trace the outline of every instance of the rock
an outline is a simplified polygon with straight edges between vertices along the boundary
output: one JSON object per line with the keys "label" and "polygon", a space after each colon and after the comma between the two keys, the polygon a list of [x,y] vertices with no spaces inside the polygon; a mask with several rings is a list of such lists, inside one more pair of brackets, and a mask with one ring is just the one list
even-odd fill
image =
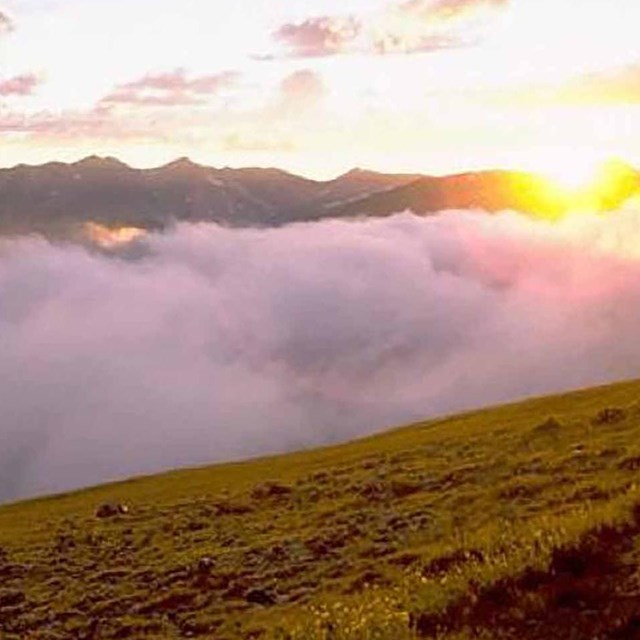
{"label": "rock", "polygon": [[269,591],[264,589],[254,588],[246,592],[245,599],[248,603],[257,604],[264,606],[272,606],[276,604],[277,600],[274,594]]}
{"label": "rock", "polygon": [[123,515],[128,514],[129,510],[128,506],[124,504],[114,503],[104,503],[98,507],[95,514],[96,518],[102,519],[115,517],[119,515]]}
{"label": "rock", "polygon": [[254,500],[258,500],[278,498],[282,498],[288,496],[293,493],[293,489],[289,486],[276,482],[266,482],[255,487],[252,492],[251,495]]}
{"label": "rock", "polygon": [[627,413],[624,409],[617,407],[608,407],[601,410],[592,421],[594,425],[612,425],[623,421],[627,418]]}
{"label": "rock", "polygon": [[29,570],[30,566],[14,563],[7,563],[9,564],[0,565],[0,578],[6,579],[10,579],[23,578]]}
{"label": "rock", "polygon": [[238,515],[243,515],[252,511],[251,507],[245,504],[232,502],[228,500],[217,501],[213,506],[215,516]]}
{"label": "rock", "polygon": [[4,608],[17,606],[25,602],[26,598],[23,592],[16,590],[0,590],[0,609]]}
{"label": "rock", "polygon": [[206,574],[210,573],[214,566],[214,560],[210,557],[205,556],[199,559],[197,566],[197,572],[200,574]]}

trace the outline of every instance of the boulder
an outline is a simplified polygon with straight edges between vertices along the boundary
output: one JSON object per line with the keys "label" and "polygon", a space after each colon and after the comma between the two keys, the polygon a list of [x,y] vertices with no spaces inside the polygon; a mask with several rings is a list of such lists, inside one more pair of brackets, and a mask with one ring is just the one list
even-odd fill
{"label": "boulder", "polygon": [[101,505],[96,509],[95,517],[101,519],[112,518],[120,515],[124,515],[128,513],[129,509],[127,505],[118,503],[105,503]]}
{"label": "boulder", "polygon": [[261,605],[264,606],[274,606],[277,602],[277,598],[273,593],[265,589],[255,588],[247,591],[245,595],[245,599],[248,603]]}

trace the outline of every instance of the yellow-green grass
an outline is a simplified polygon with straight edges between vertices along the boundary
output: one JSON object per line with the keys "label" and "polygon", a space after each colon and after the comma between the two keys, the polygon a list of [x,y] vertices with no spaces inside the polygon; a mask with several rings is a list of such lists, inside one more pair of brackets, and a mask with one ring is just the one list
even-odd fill
{"label": "yellow-green grass", "polygon": [[[552,619],[558,578],[555,566],[567,552],[600,559],[597,550],[610,530],[619,532],[609,558],[592,561],[619,587],[632,579],[617,566],[635,567],[635,507],[640,498],[636,484],[640,466],[640,382],[628,382],[429,421],[341,445],[251,461],[173,472],[0,507],[0,638],[310,638],[397,639],[419,637],[517,637],[545,637],[544,618]],[[615,613],[599,637],[622,633],[634,622],[625,603],[602,603]],[[126,503],[130,513],[112,518],[95,518],[96,508],[106,502]],[[481,605],[499,613],[489,620],[479,613]],[[572,604],[595,616],[593,602]],[[540,575],[533,588],[521,576]],[[579,575],[575,583],[592,589]],[[496,597],[501,588],[509,597]]]}

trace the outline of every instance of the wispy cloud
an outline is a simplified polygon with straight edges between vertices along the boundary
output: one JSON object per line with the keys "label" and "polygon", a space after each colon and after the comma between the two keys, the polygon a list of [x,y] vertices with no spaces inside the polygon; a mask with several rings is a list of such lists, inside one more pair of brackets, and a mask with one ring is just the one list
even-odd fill
{"label": "wispy cloud", "polygon": [[353,16],[342,17],[336,16],[324,16],[309,19],[299,23],[288,23],[281,26],[274,34],[275,40],[285,45],[288,54],[294,57],[317,57],[330,56],[346,52],[352,47],[354,42],[361,32],[362,28],[361,22]]}
{"label": "wispy cloud", "polygon": [[454,20],[466,17],[488,9],[501,9],[508,6],[511,0],[409,0],[399,6],[399,9],[417,17],[421,17],[428,20]]}
{"label": "wispy cloud", "polygon": [[479,44],[482,40],[482,29],[478,29],[498,10],[507,7],[511,0],[408,0],[390,8],[378,26],[375,43],[375,48],[382,53],[414,53],[431,52],[455,48],[462,48]]}
{"label": "wispy cloud", "polygon": [[120,104],[158,106],[182,106],[202,104],[212,97],[216,96],[222,91],[232,86],[238,78],[238,74],[230,71],[212,75],[192,77],[188,76],[185,70],[178,69],[168,73],[145,76],[139,79],[119,86],[101,101],[105,104]]}
{"label": "wispy cloud", "polygon": [[38,76],[34,74],[24,74],[9,78],[4,80],[0,79],[0,97],[19,96],[25,96],[32,95],[37,87],[41,82]]}
{"label": "wispy cloud", "polygon": [[476,96],[497,104],[510,104],[527,108],[533,107],[564,106],[579,107],[629,105],[640,105],[640,63],[586,74],[574,75],[560,82],[535,83],[529,86],[480,91]]}
{"label": "wispy cloud", "polygon": [[86,111],[74,111],[56,112],[44,111],[28,115],[20,113],[8,112],[0,113],[0,133],[15,133],[35,136],[44,141],[51,140],[81,141],[96,140],[156,139],[161,135],[152,124],[141,125],[139,122],[129,121],[124,122],[115,117],[111,108],[104,106],[98,106]]}
{"label": "wispy cloud", "polygon": [[628,103],[640,103],[640,63],[596,74],[589,74],[581,76],[558,92],[559,96],[563,100],[586,104],[590,103],[594,104],[613,103],[623,104]]}
{"label": "wispy cloud", "polygon": [[280,88],[282,100],[287,107],[301,108],[317,105],[322,99],[325,94],[326,90],[325,86],[320,75],[312,70],[299,70],[285,77],[282,82]]}
{"label": "wispy cloud", "polygon": [[285,46],[287,55],[295,57],[322,57],[350,53],[378,54],[397,53],[420,53],[468,46],[478,42],[477,34],[468,32],[469,23],[486,16],[487,11],[494,12],[507,6],[511,0],[409,0],[389,7],[381,13],[345,16],[329,15],[312,18],[299,23],[288,23],[283,25],[273,34],[276,41]]}

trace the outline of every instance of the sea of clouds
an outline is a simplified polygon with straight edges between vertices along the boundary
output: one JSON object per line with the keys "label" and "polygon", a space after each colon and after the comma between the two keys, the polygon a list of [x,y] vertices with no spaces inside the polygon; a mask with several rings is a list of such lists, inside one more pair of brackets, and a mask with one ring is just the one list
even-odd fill
{"label": "sea of clouds", "polygon": [[640,375],[640,205],[632,204],[608,216],[576,215],[557,223],[535,221],[513,213],[448,212],[426,219],[405,212],[386,219],[317,222],[276,229],[230,229],[210,224],[180,225],[170,232],[150,234],[123,252],[109,255],[75,243],[52,243],[38,236],[0,239],[0,501],[52,492],[136,474],[287,450],[346,439],[408,421],[537,394]]}

